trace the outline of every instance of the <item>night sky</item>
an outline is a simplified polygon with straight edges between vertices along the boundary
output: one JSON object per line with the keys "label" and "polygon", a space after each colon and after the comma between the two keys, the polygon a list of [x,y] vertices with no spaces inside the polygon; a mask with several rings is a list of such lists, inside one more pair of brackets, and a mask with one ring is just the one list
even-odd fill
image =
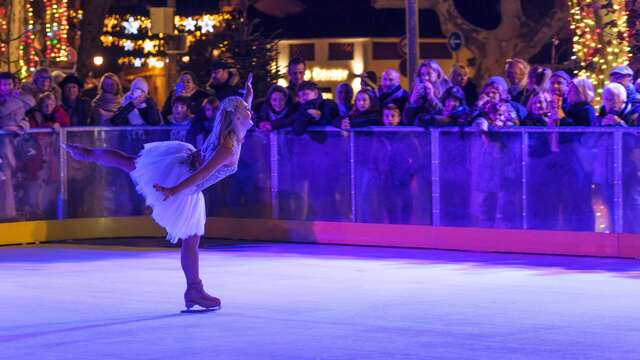
{"label": "night sky", "polygon": [[[369,36],[376,37],[398,37],[405,34],[404,9],[392,9],[378,10],[371,6],[371,0],[299,0],[306,6],[305,10],[296,15],[285,18],[275,18],[264,14],[252,8],[249,13],[249,17],[261,19],[261,26],[266,34],[272,34],[278,32],[277,38],[345,37]],[[501,22],[498,8],[500,0],[454,0],[461,14],[469,21],[475,25],[488,29],[494,28]],[[178,15],[194,15],[206,12],[217,11],[217,1],[209,1],[181,0],[176,2]],[[420,10],[420,32],[422,37],[443,37],[437,15],[432,10]],[[115,12],[141,12],[140,6],[133,8],[119,7]],[[153,0],[146,3],[153,6],[164,6],[167,2],[163,0]]]}
{"label": "night sky", "polygon": [[[370,0],[299,0],[307,8],[300,13],[286,18],[277,18],[269,16],[253,8],[249,12],[249,17],[259,19],[260,23],[259,27],[266,36],[276,33],[276,38],[291,38],[354,37],[399,37],[405,34],[404,9],[390,9],[378,10],[373,7]],[[501,19],[499,8],[501,0],[453,0],[460,14],[473,25],[489,30],[494,29],[500,24]],[[218,1],[212,0],[176,0],[177,14],[186,16],[218,11]],[[553,7],[554,0],[520,0],[525,19],[534,21],[544,19]],[[420,10],[420,37],[445,37],[441,30],[438,17],[433,10]],[[136,3],[134,7],[117,7],[111,10],[116,13],[131,13],[141,15],[148,14],[147,10],[137,0],[119,0],[122,2]],[[571,55],[570,39],[561,39],[558,56],[560,61],[567,61]],[[551,44],[549,43],[536,55],[528,60],[543,63],[550,59]],[[144,3],[149,6],[166,6],[166,0],[149,0]]]}

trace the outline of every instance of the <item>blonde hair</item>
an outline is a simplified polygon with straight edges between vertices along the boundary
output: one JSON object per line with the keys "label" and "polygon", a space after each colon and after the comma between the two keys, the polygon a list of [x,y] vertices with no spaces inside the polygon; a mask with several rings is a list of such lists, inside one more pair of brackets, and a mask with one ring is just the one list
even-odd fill
{"label": "blonde hair", "polygon": [[246,109],[248,106],[246,102],[241,98],[237,96],[232,96],[223,100],[221,103],[215,119],[213,131],[203,146],[202,153],[213,153],[214,150],[220,146],[232,148],[241,141],[240,134],[237,134],[233,125],[235,118],[235,113],[242,108]]}
{"label": "blonde hair", "polygon": [[[467,67],[465,65],[459,64],[454,64],[452,67],[449,77],[452,83],[458,74],[460,74],[464,73],[468,76],[469,76],[469,72]],[[453,85],[462,86],[459,84],[455,84]]]}
{"label": "blonde hair", "polygon": [[[449,78],[445,75],[443,70],[437,61],[433,59],[428,59],[421,62],[416,71],[415,79],[420,79],[420,76],[422,68],[429,68],[433,70],[437,73],[437,78],[435,82],[436,83],[432,83],[434,90],[434,94],[437,98],[441,97],[446,89],[451,86],[451,82]],[[416,81],[413,84],[420,83]]]}
{"label": "blonde hair", "polygon": [[533,105],[536,99],[541,98],[546,102],[547,106],[547,111],[550,110],[550,109],[552,105],[553,97],[551,93],[547,91],[541,91],[533,94],[530,98],[527,103],[527,110],[529,113],[533,113],[532,112]]}
{"label": "blonde hair", "polygon": [[42,109],[42,105],[47,101],[53,101],[55,104],[57,101],[55,95],[51,92],[47,92],[43,93],[38,97],[36,106],[39,111],[43,110]]}
{"label": "blonde hair", "polygon": [[97,98],[103,95],[103,84],[105,80],[105,79],[109,79],[117,84],[117,92],[116,96],[121,97],[123,96],[123,92],[121,83],[120,82],[119,78],[116,74],[108,72],[103,75],[100,80],[98,88]]}
{"label": "blonde hair", "polygon": [[595,97],[595,93],[594,88],[592,82],[588,78],[584,77],[579,77],[581,78],[576,78],[572,80],[573,85],[577,88],[580,95],[581,101],[587,102],[591,102]]}

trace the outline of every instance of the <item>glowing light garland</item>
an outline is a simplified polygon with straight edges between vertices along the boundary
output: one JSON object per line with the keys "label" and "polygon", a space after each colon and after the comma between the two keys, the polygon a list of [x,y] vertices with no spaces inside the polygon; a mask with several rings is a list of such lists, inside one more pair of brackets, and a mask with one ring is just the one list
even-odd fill
{"label": "glowing light garland", "polygon": [[[9,15],[7,10],[8,10],[7,6],[8,4],[3,1],[0,1],[0,32],[3,33],[8,34],[8,17]],[[7,47],[9,44],[2,42],[0,44],[0,55],[4,55],[7,51]]]}
{"label": "glowing light garland", "polygon": [[[100,39],[104,47],[119,47],[126,55],[119,58],[117,63],[140,67],[145,64],[151,67],[162,67],[166,63],[164,35],[158,34],[151,34],[151,19],[143,16],[121,15],[110,15],[104,20],[103,34]],[[230,13],[220,13],[218,14],[207,14],[189,17],[175,16],[174,21],[175,29],[174,34],[181,34],[186,35],[187,47],[195,41],[206,37],[220,28],[224,21],[231,18]]]}
{"label": "glowing light garland", "polygon": [[45,10],[45,28],[46,58],[52,61],[63,62],[67,60],[69,43],[68,42],[68,32],[69,28],[68,23],[68,0],[44,0]]}
{"label": "glowing light garland", "polygon": [[19,76],[22,78],[27,77],[29,73],[31,73],[35,71],[38,64],[38,59],[35,48],[36,36],[35,21],[32,3],[32,1],[28,1],[26,5],[26,22],[25,31],[23,35],[20,50],[21,55],[19,60],[20,68]]}
{"label": "glowing light garland", "polygon": [[573,42],[574,60],[578,60],[580,64],[578,75],[589,78],[598,92],[597,101],[604,85],[608,80],[608,74],[614,66],[628,65],[630,53],[627,23],[627,13],[624,0],[569,0],[571,29],[573,34]]}

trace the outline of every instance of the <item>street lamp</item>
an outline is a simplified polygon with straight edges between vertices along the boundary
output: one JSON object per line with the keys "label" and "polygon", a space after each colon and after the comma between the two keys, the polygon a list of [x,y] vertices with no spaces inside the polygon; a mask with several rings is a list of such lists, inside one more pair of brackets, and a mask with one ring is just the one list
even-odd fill
{"label": "street lamp", "polygon": [[104,62],[104,58],[102,56],[98,55],[93,57],[93,63],[97,66],[101,66]]}

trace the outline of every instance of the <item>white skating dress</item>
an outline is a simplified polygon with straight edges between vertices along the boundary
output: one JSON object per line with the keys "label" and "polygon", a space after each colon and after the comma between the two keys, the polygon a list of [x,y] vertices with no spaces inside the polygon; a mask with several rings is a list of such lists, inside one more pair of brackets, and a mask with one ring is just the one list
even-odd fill
{"label": "white skating dress", "polygon": [[192,174],[196,169],[192,167],[192,159],[196,151],[201,151],[201,166],[210,160],[215,150],[215,139],[211,135],[204,143],[202,150],[197,150],[190,144],[178,141],[171,141],[155,142],[146,144],[135,161],[135,168],[130,175],[136,186],[137,191],[145,198],[146,204],[153,209],[152,218],[168,232],[167,239],[173,243],[193,235],[203,235],[206,216],[204,197],[201,190],[236,172],[241,144],[233,145],[232,149],[235,160],[232,165],[227,165],[220,167],[206,179],[192,188],[181,192],[164,201],[164,195],[153,188],[154,183],[166,187],[171,187],[176,185]]}

